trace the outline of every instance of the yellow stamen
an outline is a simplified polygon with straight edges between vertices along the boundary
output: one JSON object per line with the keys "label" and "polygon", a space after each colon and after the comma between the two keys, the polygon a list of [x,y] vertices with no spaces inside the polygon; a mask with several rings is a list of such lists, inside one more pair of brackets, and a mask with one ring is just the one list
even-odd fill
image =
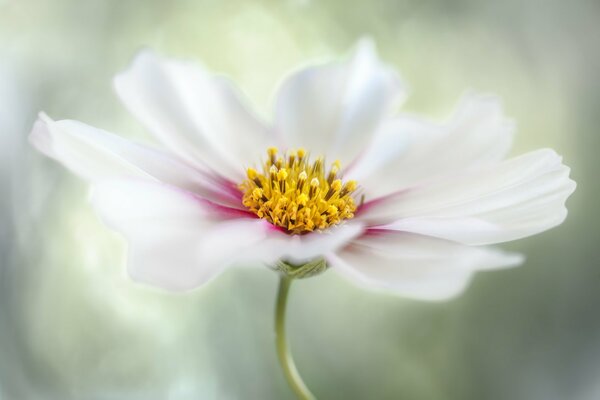
{"label": "yellow stamen", "polygon": [[297,201],[298,205],[305,206],[308,202],[309,198],[308,197],[305,193],[301,193],[297,198]]}
{"label": "yellow stamen", "polygon": [[269,159],[271,164],[275,164],[276,160],[276,156],[278,152],[278,151],[277,147],[269,147],[267,150],[268,156],[269,154]]}
{"label": "yellow stamen", "polygon": [[342,181],[339,179],[335,179],[331,184],[331,188],[335,191],[339,191],[342,187]]}
{"label": "yellow stamen", "polygon": [[239,186],[243,193],[243,204],[258,216],[282,228],[290,234],[300,234],[316,230],[322,230],[353,217],[356,209],[353,193],[358,184],[354,181],[343,182],[340,178],[341,165],[339,161],[334,162],[328,172],[324,166],[324,158],[317,158],[312,164],[307,157],[307,152],[302,148],[282,154],[278,158],[278,148],[270,147],[267,151],[268,157],[260,172],[253,168],[247,168],[247,179]]}
{"label": "yellow stamen", "polygon": [[352,181],[348,181],[345,186],[345,190],[352,192],[353,191],[356,189],[357,183],[356,181],[350,180]]}
{"label": "yellow stamen", "polygon": [[248,168],[247,171],[247,175],[250,180],[254,180],[258,176],[258,172],[254,169],[252,168]]}
{"label": "yellow stamen", "polygon": [[285,181],[288,176],[288,174],[284,167],[277,173],[277,177],[279,181]]}

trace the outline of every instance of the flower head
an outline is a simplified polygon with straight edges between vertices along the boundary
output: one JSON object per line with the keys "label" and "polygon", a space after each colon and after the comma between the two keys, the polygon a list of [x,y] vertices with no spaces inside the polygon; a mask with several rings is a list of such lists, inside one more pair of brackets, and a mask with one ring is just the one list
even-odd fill
{"label": "flower head", "polygon": [[448,119],[441,123],[396,112],[406,92],[395,71],[380,61],[372,44],[363,40],[349,60],[305,68],[289,76],[279,89],[273,124],[265,123],[252,113],[229,81],[212,75],[197,63],[165,59],[147,50],[138,55],[129,69],[114,78],[117,93],[127,107],[163,145],[163,150],[130,141],[75,121],[54,121],[42,113],[32,132],[31,141],[40,150],[93,183],[93,202],[105,222],[129,239],[129,273],[133,279],[173,290],[186,290],[199,286],[229,266],[263,263],[270,266],[303,264],[323,259],[334,269],[354,282],[421,299],[442,299],[460,293],[476,270],[509,267],[519,264],[523,258],[488,246],[532,235],[560,224],[566,217],[565,201],[576,187],[556,152],[545,149],[506,159],[513,138],[513,124],[504,115],[496,97],[468,94]]}
{"label": "flower head", "polygon": [[239,187],[244,193],[242,203],[260,218],[264,218],[274,225],[280,227],[289,234],[300,234],[328,228],[354,216],[356,205],[352,196],[356,188],[356,181],[343,182],[338,177],[340,164],[338,160],[326,171],[323,159],[319,158],[311,163],[303,149],[293,150],[282,156],[277,156],[277,149],[272,147],[268,149],[267,161],[263,164],[263,173],[259,173],[253,168],[247,168],[247,179]]}

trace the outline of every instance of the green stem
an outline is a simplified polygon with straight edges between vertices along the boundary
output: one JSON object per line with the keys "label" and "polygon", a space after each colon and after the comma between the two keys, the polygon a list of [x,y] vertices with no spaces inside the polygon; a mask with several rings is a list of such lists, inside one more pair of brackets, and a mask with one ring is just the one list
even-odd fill
{"label": "green stem", "polygon": [[289,385],[299,399],[304,400],[314,400],[315,398],[305,384],[302,379],[296,367],[289,349],[286,336],[285,324],[286,308],[289,290],[293,279],[282,274],[280,279],[275,314],[276,345],[279,361]]}

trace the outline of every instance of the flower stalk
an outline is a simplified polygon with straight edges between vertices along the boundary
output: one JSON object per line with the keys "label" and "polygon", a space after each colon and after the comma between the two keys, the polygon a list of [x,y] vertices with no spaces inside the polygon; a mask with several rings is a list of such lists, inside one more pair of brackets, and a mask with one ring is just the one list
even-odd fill
{"label": "flower stalk", "polygon": [[296,367],[292,356],[288,344],[285,326],[286,319],[287,300],[291,284],[294,279],[282,273],[280,277],[275,313],[276,348],[280,364],[287,381],[293,391],[300,400],[314,400],[315,398],[302,379]]}

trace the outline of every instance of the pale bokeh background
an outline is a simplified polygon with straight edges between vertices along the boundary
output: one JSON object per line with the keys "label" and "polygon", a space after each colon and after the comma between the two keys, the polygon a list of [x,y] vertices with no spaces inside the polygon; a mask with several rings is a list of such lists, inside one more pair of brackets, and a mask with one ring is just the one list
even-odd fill
{"label": "pale bokeh background", "polygon": [[116,100],[110,78],[126,66],[138,50],[146,45],[168,55],[197,58],[213,69],[231,76],[267,116],[275,86],[289,69],[308,60],[343,57],[361,35],[373,36],[384,59],[398,68],[413,90],[406,109],[440,117],[446,114],[466,88],[501,94],[508,113],[519,122],[514,154],[542,147],[553,147],[564,156],[580,186],[569,202],[570,216],[562,227],[506,247],[527,253],[528,263],[518,269],[479,274],[464,296],[447,303],[424,303],[363,291],[331,273],[296,284],[292,291],[289,331],[299,367],[313,391],[322,399],[591,400],[600,398],[600,284],[598,195],[600,96],[600,3],[586,0],[428,1],[371,0],[362,2],[293,0],[267,1],[0,0],[0,399],[104,400],[285,399],[292,398],[277,365],[273,344],[272,311],[277,279],[267,268],[228,272],[202,289],[185,296],[172,295],[131,283],[124,274],[124,243],[100,224],[87,203],[87,186],[57,164],[32,151],[25,139],[39,109],[53,117],[77,119],[138,140],[152,140]]}

